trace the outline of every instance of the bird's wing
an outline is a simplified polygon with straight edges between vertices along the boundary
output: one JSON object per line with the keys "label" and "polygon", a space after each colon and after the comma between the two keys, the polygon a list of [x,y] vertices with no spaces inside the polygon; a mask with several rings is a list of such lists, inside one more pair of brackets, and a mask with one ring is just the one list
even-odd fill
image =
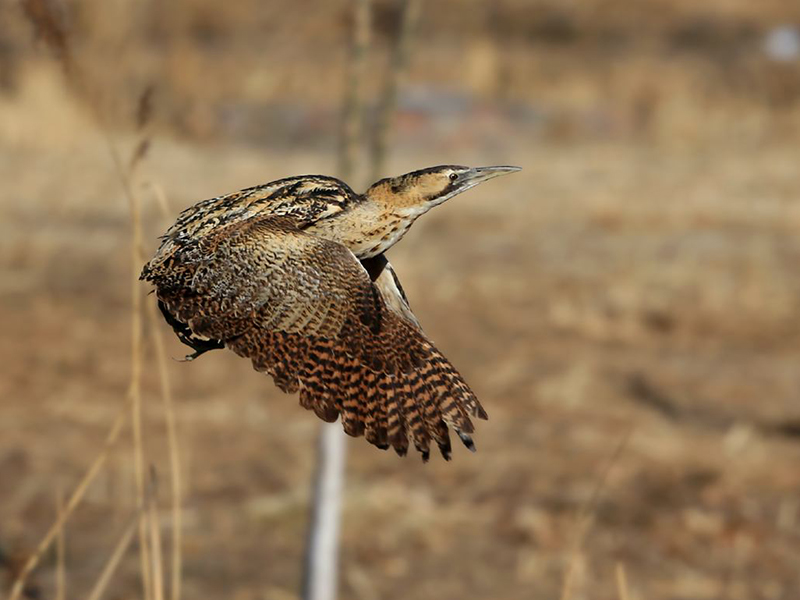
{"label": "bird's wing", "polygon": [[196,335],[220,340],[237,353],[251,359],[255,368],[271,375],[279,387],[287,392],[300,391],[300,403],[328,422],[340,416],[346,433],[355,436],[363,435],[372,443],[383,448],[391,446],[400,454],[406,453],[410,439],[426,459],[432,439],[447,458],[450,453],[448,426],[453,428],[468,447],[472,448],[470,416],[487,417],[477,399],[450,362],[428,340],[414,321],[391,309],[380,284],[374,284],[365,268],[345,246],[302,232],[292,220],[278,217],[256,217],[217,229],[146,271],[146,278],[156,285],[158,296],[172,315]]}

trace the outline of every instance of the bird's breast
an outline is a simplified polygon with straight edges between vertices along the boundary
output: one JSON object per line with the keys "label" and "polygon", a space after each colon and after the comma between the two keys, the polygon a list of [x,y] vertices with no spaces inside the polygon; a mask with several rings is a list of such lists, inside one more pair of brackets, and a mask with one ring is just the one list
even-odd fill
{"label": "bird's breast", "polygon": [[374,232],[365,245],[367,254],[364,258],[375,256],[384,252],[390,248],[403,237],[410,227],[411,221],[399,221],[386,226]]}

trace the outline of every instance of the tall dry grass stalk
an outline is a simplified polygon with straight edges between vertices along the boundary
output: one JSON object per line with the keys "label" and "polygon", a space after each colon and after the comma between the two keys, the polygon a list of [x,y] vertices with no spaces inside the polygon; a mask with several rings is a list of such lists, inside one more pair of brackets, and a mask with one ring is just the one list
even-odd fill
{"label": "tall dry grass stalk", "polygon": [[[68,85],[85,100],[105,141],[130,209],[131,235],[131,371],[125,410],[130,410],[134,467],[137,497],[137,515],[135,520],[138,528],[143,591],[145,600],[163,597],[160,538],[158,528],[156,507],[152,506],[147,510],[144,468],[145,458],[142,424],[142,393],[141,384],[143,357],[143,325],[142,294],[137,276],[144,261],[141,210],[141,203],[134,186],[139,167],[149,148],[149,137],[142,134],[127,164],[122,158],[98,103],[87,86],[71,49],[69,37],[53,7],[53,3],[46,0],[22,0],[21,6],[39,36],[51,49],[64,71]],[[172,600],[179,600],[181,585],[181,502],[180,465],[174,413],[163,345],[155,329],[155,318],[152,318],[154,337],[169,446],[173,504]],[[67,520],[83,498],[86,490],[107,460],[110,447],[117,439],[125,420],[124,412],[117,417],[107,437],[105,446],[71,496],[66,506],[24,566],[12,589],[11,600],[18,600],[26,580],[54,539],[60,535]],[[147,127],[152,111],[152,88],[148,88],[139,99],[136,121],[140,134]],[[93,592],[98,598],[114,570],[129,541],[118,545]]]}
{"label": "tall dry grass stalk", "polygon": [[134,515],[130,518],[118,542],[109,557],[101,573],[88,596],[86,600],[100,600],[118,567],[121,560],[127,551],[138,528],[138,524],[141,520],[141,511],[136,511]]}
{"label": "tall dry grass stalk", "polygon": [[[105,445],[73,492],[62,511],[26,562],[13,585],[9,600],[19,600],[24,588],[25,583],[31,573],[36,567],[45,553],[59,534],[70,516],[81,502],[89,486],[97,476],[108,458],[110,450],[117,440],[121,432],[129,410],[129,401],[124,406],[115,419],[105,441]],[[128,399],[132,397],[129,392]]]}
{"label": "tall dry grass stalk", "polygon": [[152,552],[153,586],[153,596],[154,600],[164,600],[164,590],[163,563],[161,553],[161,543],[159,517],[157,497],[157,482],[155,470],[151,468],[151,492],[147,497],[147,505],[146,509],[149,516],[149,530]]}
{"label": "tall dry grass stalk", "polygon": [[183,501],[182,496],[181,465],[176,421],[168,370],[166,354],[154,304],[147,303],[147,315],[151,328],[159,374],[168,442],[170,466],[172,520],[171,559],[171,600],[179,600],[181,596],[182,578],[182,522],[183,518],[182,507]]}
{"label": "tall dry grass stalk", "polygon": [[[141,521],[144,507],[136,509],[134,513],[129,519],[120,538],[109,556],[103,569],[86,600],[100,600],[130,545]],[[148,489],[148,500],[152,492]]]}
{"label": "tall dry grass stalk", "polygon": [[626,572],[626,570],[623,562],[618,561],[615,566],[615,576],[619,598],[619,600],[630,600],[631,596],[630,596]]}
{"label": "tall dry grass stalk", "polygon": [[[182,587],[182,547],[183,493],[181,477],[181,461],[172,391],[163,338],[159,327],[160,321],[155,309],[155,304],[151,302],[146,304],[147,310],[146,314],[149,323],[157,362],[168,442],[170,466],[172,519],[171,570],[171,600],[180,600]],[[171,215],[166,195],[159,184],[147,181],[142,186],[151,190],[163,217],[167,218]]]}
{"label": "tall dry grass stalk", "polygon": [[[94,112],[98,126],[105,142],[123,191],[129,205],[132,241],[130,254],[131,274],[131,367],[130,373],[131,415],[133,456],[137,506],[141,510],[145,502],[145,458],[141,417],[142,413],[142,397],[141,386],[143,355],[143,323],[142,296],[138,277],[143,261],[143,238],[141,220],[141,202],[134,190],[133,180],[136,176],[137,168],[145,155],[148,144],[140,142],[126,165],[100,110],[95,105]],[[142,509],[138,526],[142,584],[145,600],[153,600],[153,589],[147,519],[150,515]],[[140,99],[138,114],[144,113],[141,107],[145,102],[146,91]]]}
{"label": "tall dry grass stalk", "polygon": [[599,477],[590,497],[578,513],[569,563],[562,585],[560,600],[569,600],[571,597],[575,574],[579,563],[581,549],[594,521],[597,506],[612,470],[619,460],[627,446],[633,432],[633,425],[631,424],[626,431]]}
{"label": "tall dry grass stalk", "polygon": [[[177,600],[181,597],[182,573],[182,489],[180,476],[181,468],[177,428],[166,354],[154,303],[150,302],[146,306],[146,314],[151,332],[159,377],[163,411],[167,434],[170,468],[172,520],[171,585],[170,599]],[[133,235],[133,282],[141,305],[141,290],[138,275],[145,260],[143,248],[141,217],[141,202],[135,190],[149,186],[153,190],[155,199],[163,212],[169,213],[166,196],[160,186],[151,182],[135,186],[133,182],[138,181],[139,167],[150,146],[150,139],[146,132],[152,112],[152,101],[154,89],[151,85],[143,92],[138,103],[137,122],[140,138],[131,157],[126,174],[121,168],[121,162],[115,159],[119,176],[131,204],[131,216]],[[157,523],[152,520],[157,518],[157,507],[154,500],[148,515],[150,522],[150,542],[157,545],[152,547],[153,580],[152,584],[153,598],[160,600],[163,596],[163,568],[161,558],[161,540]]]}
{"label": "tall dry grass stalk", "polygon": [[[155,304],[151,302],[146,305],[147,309],[146,313],[150,327],[158,368],[168,442],[170,467],[172,518],[171,563],[171,600],[179,600],[182,592],[182,514],[183,494],[181,476],[181,463],[176,421],[169,376],[168,363],[162,335],[159,327],[160,321],[155,309]],[[145,182],[142,186],[151,190],[164,217],[170,217],[169,203],[161,186],[153,182]]]}
{"label": "tall dry grass stalk", "polygon": [[145,181],[142,185],[143,189],[149,189],[152,193],[156,201],[157,206],[159,208],[163,218],[168,219],[173,216],[172,212],[170,209],[168,199],[162,187],[157,182],[149,181]]}
{"label": "tall dry grass stalk", "polygon": [[[108,137],[107,142],[121,181],[129,200],[133,238],[131,256],[132,275],[131,296],[131,363],[132,407],[132,428],[134,471],[138,507],[142,507],[144,503],[144,451],[141,419],[142,409],[141,384],[142,362],[142,301],[138,276],[138,272],[143,262],[141,248],[143,238],[141,228],[141,207],[138,197],[133,192],[130,181],[130,173],[124,172],[119,155],[112,140]],[[142,570],[142,580],[145,600],[152,599],[152,586],[147,529],[147,513],[143,512],[139,524],[139,541]]]}
{"label": "tall dry grass stalk", "polygon": [[[56,589],[55,600],[66,600],[66,580],[65,557],[65,546],[66,528],[62,527],[58,533],[56,543]],[[64,509],[64,504],[63,491],[59,485],[56,495],[56,500],[57,518],[61,519]]]}

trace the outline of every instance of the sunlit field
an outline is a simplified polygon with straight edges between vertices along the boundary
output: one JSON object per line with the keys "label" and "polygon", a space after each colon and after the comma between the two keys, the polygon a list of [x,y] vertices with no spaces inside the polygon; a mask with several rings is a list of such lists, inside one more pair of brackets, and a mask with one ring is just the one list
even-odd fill
{"label": "sunlit field", "polygon": [[[800,59],[772,58],[765,43],[774,27],[800,22],[800,7],[790,2],[606,2],[451,2],[425,4],[400,92],[386,176],[437,164],[517,164],[524,171],[474,189],[426,215],[389,254],[424,329],[470,382],[490,416],[476,428],[477,454],[456,447],[452,462],[381,452],[361,439],[349,439],[339,596],[346,599],[791,599],[800,594],[800,228]],[[350,4],[342,0],[308,8],[256,2],[81,2],[58,3],[86,80],[77,87],[15,3],[0,7],[0,303],[0,598],[4,596],[94,459],[106,452],[106,461],[64,528],[63,553],[49,549],[29,579],[29,597],[87,597],[136,513],[137,493],[131,423],[126,419],[116,442],[104,450],[104,440],[126,404],[131,377],[132,218],[105,134],[126,163],[144,135],[150,146],[135,170],[145,257],[180,210],[202,199],[289,175],[336,172],[338,121],[345,83]],[[318,420],[232,352],[219,351],[189,363],[167,360],[181,461],[183,597],[285,600],[298,597]],[[148,484],[169,581],[172,525],[169,448],[153,326],[143,320],[142,437]],[[367,98],[372,99],[382,80],[396,9],[385,1],[374,4]],[[141,598],[141,559],[135,537],[114,571],[104,598]],[[135,112],[142,90],[153,84],[153,113],[145,132],[137,131]],[[188,351],[158,322],[168,357],[182,358]],[[358,164],[353,186],[365,188],[366,168]],[[141,302],[155,302],[141,283]]]}

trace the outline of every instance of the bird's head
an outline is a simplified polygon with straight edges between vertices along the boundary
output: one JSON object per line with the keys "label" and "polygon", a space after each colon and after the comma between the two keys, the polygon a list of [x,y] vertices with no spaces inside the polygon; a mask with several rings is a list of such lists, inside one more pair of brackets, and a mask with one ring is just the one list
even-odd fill
{"label": "bird's head", "polygon": [[365,195],[379,201],[401,213],[406,213],[410,216],[417,216],[461,193],[481,183],[493,178],[520,170],[520,167],[508,166],[471,167],[452,165],[443,165],[415,171],[393,178],[382,179],[369,188]]}

